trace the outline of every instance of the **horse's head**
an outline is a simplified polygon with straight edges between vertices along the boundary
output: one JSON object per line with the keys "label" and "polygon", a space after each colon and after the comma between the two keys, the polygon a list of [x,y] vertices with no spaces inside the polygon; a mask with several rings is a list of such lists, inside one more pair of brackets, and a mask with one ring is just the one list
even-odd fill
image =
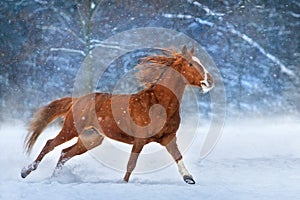
{"label": "horse's head", "polygon": [[212,76],[205,68],[198,58],[194,56],[194,48],[192,48],[190,52],[185,45],[182,49],[182,55],[184,59],[183,58],[182,67],[180,73],[183,75],[190,85],[192,85],[200,87],[205,93],[212,89],[214,86],[214,81]]}
{"label": "horse's head", "polygon": [[149,56],[142,58],[142,62],[134,68],[138,69],[137,70],[136,76],[140,82],[144,83],[145,85],[149,84],[151,85],[155,84],[162,78],[162,74],[168,72],[168,69],[172,68],[179,72],[186,80],[187,84],[200,87],[203,92],[207,92],[212,89],[214,85],[214,81],[212,75],[205,69],[203,65],[198,58],[194,56],[194,48],[189,51],[186,46],[184,46],[181,53],[176,52],[169,49],[161,49],[165,55],[159,55]]}

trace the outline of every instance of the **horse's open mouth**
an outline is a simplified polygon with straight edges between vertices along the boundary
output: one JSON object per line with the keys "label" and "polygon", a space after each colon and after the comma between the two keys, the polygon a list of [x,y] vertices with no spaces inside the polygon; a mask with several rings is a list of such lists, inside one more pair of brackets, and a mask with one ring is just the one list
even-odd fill
{"label": "horse's open mouth", "polygon": [[207,93],[208,92],[212,89],[213,89],[214,85],[208,86],[204,83],[201,83],[201,89],[203,93]]}
{"label": "horse's open mouth", "polygon": [[208,88],[207,84],[204,82],[203,83],[202,81],[201,86],[204,87]]}

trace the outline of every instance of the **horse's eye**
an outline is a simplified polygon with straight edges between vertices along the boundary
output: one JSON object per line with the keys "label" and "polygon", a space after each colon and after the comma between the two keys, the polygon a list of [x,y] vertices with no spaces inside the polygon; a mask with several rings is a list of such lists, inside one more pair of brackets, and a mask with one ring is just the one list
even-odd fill
{"label": "horse's eye", "polygon": [[194,65],[190,62],[189,65],[190,67]]}

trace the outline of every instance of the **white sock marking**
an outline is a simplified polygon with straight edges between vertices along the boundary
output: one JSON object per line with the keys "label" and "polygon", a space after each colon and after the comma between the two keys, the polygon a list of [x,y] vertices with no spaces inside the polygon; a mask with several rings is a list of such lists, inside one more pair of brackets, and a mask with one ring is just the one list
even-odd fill
{"label": "white sock marking", "polygon": [[182,159],[177,162],[177,163],[180,174],[183,176],[188,175],[186,176],[191,176],[187,169],[186,169],[182,160]]}

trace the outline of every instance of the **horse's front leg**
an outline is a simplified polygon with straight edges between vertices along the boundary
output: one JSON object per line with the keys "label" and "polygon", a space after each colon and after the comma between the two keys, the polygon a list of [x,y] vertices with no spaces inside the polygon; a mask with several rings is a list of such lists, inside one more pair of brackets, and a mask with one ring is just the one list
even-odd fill
{"label": "horse's front leg", "polygon": [[145,144],[143,141],[137,140],[133,145],[131,153],[127,166],[127,171],[123,179],[124,179],[124,181],[128,182],[129,180],[129,178],[136,165],[137,160],[139,155],[143,148],[143,147]]}
{"label": "horse's front leg", "polygon": [[183,162],[183,159],[181,154],[178,148],[176,141],[176,135],[168,144],[164,145],[169,153],[170,153],[174,160],[176,161],[179,171],[183,178],[186,183],[191,184],[195,184],[195,182],[192,176],[188,171],[185,166]]}

